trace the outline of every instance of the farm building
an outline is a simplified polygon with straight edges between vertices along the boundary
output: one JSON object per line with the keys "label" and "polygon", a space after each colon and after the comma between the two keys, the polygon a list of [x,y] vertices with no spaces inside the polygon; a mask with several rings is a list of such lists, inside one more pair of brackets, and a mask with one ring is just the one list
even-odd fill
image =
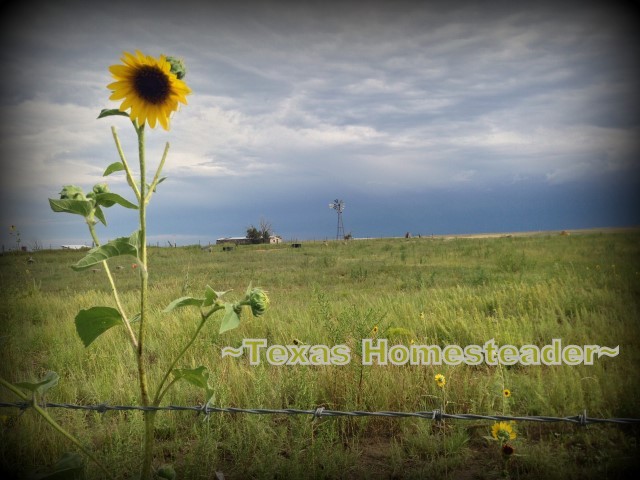
{"label": "farm building", "polygon": [[227,237],[223,238],[220,238],[216,240],[216,244],[233,244],[238,245],[245,244],[249,244],[252,242],[246,237]]}
{"label": "farm building", "polygon": [[[224,238],[220,238],[216,240],[216,244],[228,244],[243,245],[252,243],[251,239],[244,237],[226,237]],[[278,244],[282,242],[282,238],[276,235],[270,235],[268,243],[273,244]]]}

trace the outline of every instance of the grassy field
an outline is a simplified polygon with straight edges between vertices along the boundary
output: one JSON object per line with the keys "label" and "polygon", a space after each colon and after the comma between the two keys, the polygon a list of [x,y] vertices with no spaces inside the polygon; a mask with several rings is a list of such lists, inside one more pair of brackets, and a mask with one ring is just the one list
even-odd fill
{"label": "grassy field", "polygon": [[[390,239],[305,243],[298,250],[285,245],[241,246],[228,253],[216,246],[210,251],[194,247],[150,249],[152,324],[148,345],[152,355],[152,381],[156,381],[197,325],[197,312],[185,309],[166,314],[161,311],[174,298],[188,294],[200,297],[206,284],[240,297],[250,282],[269,291],[272,309],[258,319],[245,315],[239,329],[218,335],[219,317],[212,318],[180,366],[187,368],[205,365],[212,373],[216,405],[225,407],[413,411],[444,409],[448,413],[573,416],[586,411],[591,418],[640,417],[640,231],[626,232],[446,239],[440,238]],[[212,414],[209,418],[189,412],[159,412],[155,464],[172,463],[181,479],[214,478],[217,470],[230,479],[265,478],[413,478],[492,479],[504,475],[499,445],[487,440],[493,421],[331,417],[312,421],[310,416],[227,414]],[[0,259],[1,376],[11,381],[35,380],[51,369],[60,375],[60,384],[48,393],[46,401],[85,404],[140,405],[135,361],[123,329],[113,328],[86,349],[76,334],[73,320],[78,311],[96,305],[114,305],[103,272],[73,272],[69,267],[84,255],[70,250],[4,254]],[[573,424],[516,422],[515,454],[506,465],[511,479],[624,479],[639,469],[638,427],[606,424],[581,427]],[[563,344],[620,346],[618,357],[596,359],[594,365],[508,366],[363,365],[359,355],[361,338],[387,338],[390,345],[482,345],[492,337],[498,345],[545,345],[559,337]],[[51,408],[52,415],[93,450],[121,478],[136,477],[143,426],[141,412],[85,412]],[[0,458],[5,470],[20,478],[37,467],[54,464],[63,452],[74,449],[33,411],[2,408]],[[345,366],[295,366],[250,365],[247,358],[221,357],[221,347],[240,345],[245,338],[266,338],[270,344],[348,345],[353,357]],[[110,259],[127,311],[136,312],[138,274],[129,257]],[[204,401],[201,391],[185,382],[167,395],[164,404],[196,406]],[[100,471],[88,463],[87,478],[101,478]],[[438,372],[447,378],[444,390],[433,381]],[[16,401],[11,392],[1,391],[0,401]]]}

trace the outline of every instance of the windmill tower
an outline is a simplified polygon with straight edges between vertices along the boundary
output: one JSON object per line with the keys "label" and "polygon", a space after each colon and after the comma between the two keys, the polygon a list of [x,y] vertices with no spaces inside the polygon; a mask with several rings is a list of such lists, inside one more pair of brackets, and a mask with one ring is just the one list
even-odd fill
{"label": "windmill tower", "polygon": [[344,239],[345,235],[342,217],[342,213],[345,207],[344,202],[341,200],[337,199],[333,201],[335,202],[329,204],[329,208],[336,210],[338,215],[337,228],[336,240]]}

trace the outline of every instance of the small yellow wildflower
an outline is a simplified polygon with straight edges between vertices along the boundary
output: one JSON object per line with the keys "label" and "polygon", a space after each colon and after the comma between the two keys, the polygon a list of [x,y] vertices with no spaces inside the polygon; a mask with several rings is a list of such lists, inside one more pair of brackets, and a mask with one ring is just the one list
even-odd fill
{"label": "small yellow wildflower", "polygon": [[446,379],[444,375],[442,374],[436,374],[434,378],[434,379],[436,383],[439,388],[444,388],[446,383]]}
{"label": "small yellow wildflower", "polygon": [[511,397],[511,391],[508,389],[504,389],[503,391],[503,395],[506,399],[507,398]]}
{"label": "small yellow wildflower", "polygon": [[516,438],[516,434],[512,427],[509,423],[505,422],[498,422],[493,425],[491,430],[491,434],[493,438],[500,441],[505,445],[509,440],[513,440]]}

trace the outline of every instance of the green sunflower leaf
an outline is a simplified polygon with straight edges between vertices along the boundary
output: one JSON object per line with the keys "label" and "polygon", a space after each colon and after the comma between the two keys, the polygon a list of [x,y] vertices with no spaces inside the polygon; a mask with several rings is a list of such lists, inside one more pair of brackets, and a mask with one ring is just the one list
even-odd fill
{"label": "green sunflower leaf", "polygon": [[206,285],[205,290],[205,302],[203,303],[203,307],[207,307],[213,305],[213,304],[218,297],[218,294],[208,285]]}
{"label": "green sunflower leaf", "polygon": [[240,323],[240,318],[238,313],[234,304],[228,303],[225,306],[225,314],[221,322],[219,332],[220,334],[238,327]]}
{"label": "green sunflower leaf", "polygon": [[107,176],[113,173],[120,171],[124,171],[126,169],[125,168],[122,162],[114,162],[108,166],[103,174],[103,176]]}
{"label": "green sunflower leaf", "polygon": [[220,299],[220,298],[231,290],[223,291],[216,291],[208,285],[206,285],[205,290],[205,301],[201,306],[206,307],[210,306],[214,304],[216,300]]}
{"label": "green sunflower leaf", "polygon": [[193,369],[176,369],[172,370],[172,373],[176,379],[183,379],[192,384],[200,388],[206,389],[209,388],[208,383],[209,373],[205,366],[201,366]]}
{"label": "green sunflower leaf", "polygon": [[95,199],[97,204],[102,206],[108,208],[112,206],[116,203],[126,208],[133,209],[138,209],[138,206],[130,202],[116,193],[106,192],[108,193],[101,193],[95,195]]}
{"label": "green sunflower leaf", "polygon": [[105,117],[117,115],[129,117],[129,113],[121,111],[118,109],[102,109],[98,117],[97,116],[98,119],[105,118]]}
{"label": "green sunflower leaf", "polygon": [[59,375],[56,372],[48,371],[42,380],[38,382],[21,382],[15,383],[15,386],[22,388],[41,395],[45,393],[50,389],[57,385],[59,379]]}
{"label": "green sunflower leaf", "polygon": [[207,404],[211,401],[214,395],[214,391],[209,384],[209,373],[206,367],[200,366],[193,369],[175,369],[171,371],[177,381],[178,380],[183,379],[195,386],[204,390]]}
{"label": "green sunflower leaf", "polygon": [[93,194],[93,197],[96,203],[96,205],[101,206],[107,208],[109,208],[115,204],[115,201],[111,200],[107,197],[102,197],[102,198],[101,202],[99,199],[100,195],[106,195],[104,194]]}
{"label": "green sunflower leaf", "polygon": [[166,313],[170,312],[177,308],[188,306],[202,306],[205,299],[186,296],[185,297],[181,297],[171,302],[162,312]]}
{"label": "green sunflower leaf", "polygon": [[102,210],[99,205],[96,205],[94,212],[95,217],[105,226],[107,225],[106,220],[106,219]]}
{"label": "green sunflower leaf", "polygon": [[112,327],[122,324],[122,318],[118,310],[111,307],[92,307],[86,310],[82,310],[76,315],[75,320],[76,330],[83,343],[86,348],[97,338]]}
{"label": "green sunflower leaf", "polygon": [[135,231],[130,237],[121,237],[111,241],[101,246],[91,249],[86,256],[71,267],[78,272],[89,268],[101,262],[113,257],[125,255],[130,255],[136,258],[139,263],[141,263],[138,258],[139,238],[139,231]]}
{"label": "green sunflower leaf", "polygon": [[93,209],[93,205],[91,201],[87,200],[61,199],[49,199],[51,209],[55,212],[60,212],[76,214],[86,217],[90,215]]}
{"label": "green sunflower leaf", "polygon": [[158,185],[163,182],[167,179],[166,175],[165,177],[161,177],[158,181],[156,185]]}
{"label": "green sunflower leaf", "polygon": [[146,184],[147,188],[147,190],[151,190],[152,186],[154,194],[157,190],[157,186],[161,183],[166,180],[167,177],[162,177],[154,184]]}

